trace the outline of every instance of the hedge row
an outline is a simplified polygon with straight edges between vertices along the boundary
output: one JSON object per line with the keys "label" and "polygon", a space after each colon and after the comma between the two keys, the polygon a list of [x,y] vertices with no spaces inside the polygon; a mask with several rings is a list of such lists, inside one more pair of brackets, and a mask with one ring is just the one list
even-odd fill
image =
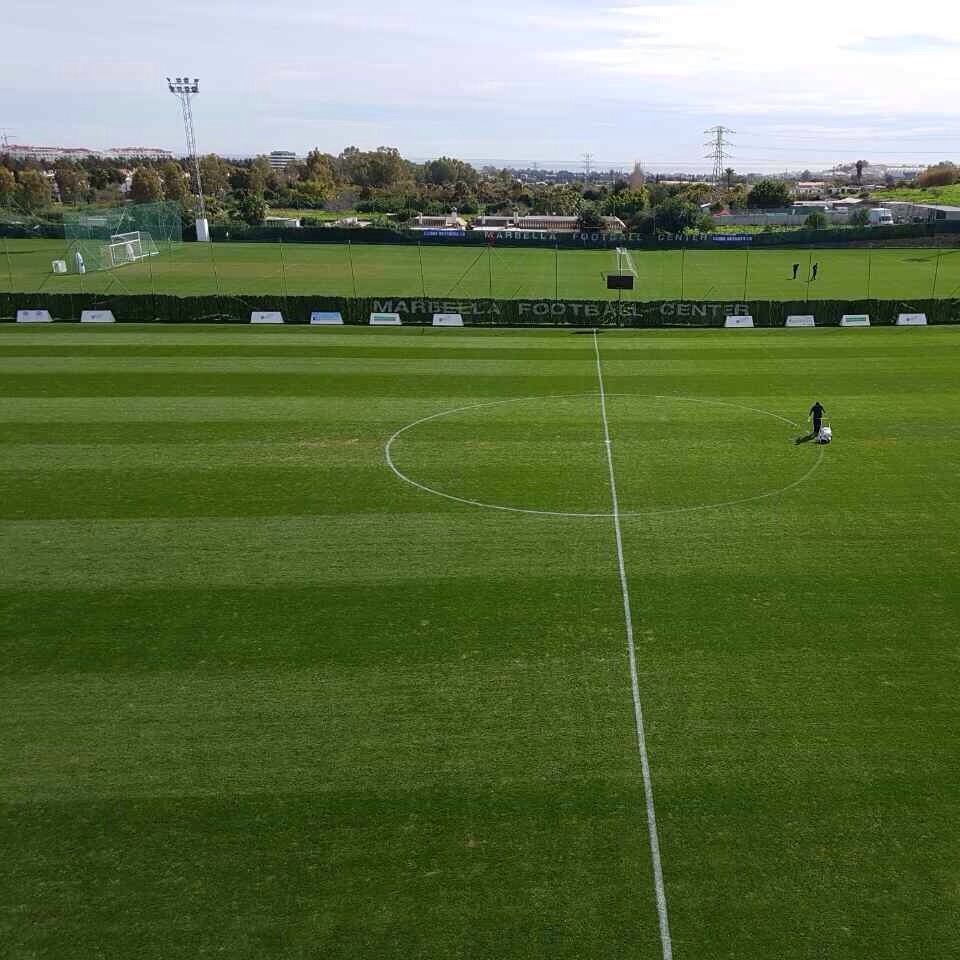
{"label": "hedge row", "polygon": [[405,324],[430,324],[434,313],[461,313],[467,326],[539,326],[722,327],[726,316],[749,314],[760,327],[781,327],[790,314],[813,314],[819,326],[838,325],[843,314],[869,314],[874,325],[892,325],[900,313],[926,313],[930,324],[960,323],[960,300],[938,300],[768,301],[731,302],[675,301],[633,302],[573,300],[441,300],[399,297],[368,298],[253,296],[237,297],[205,296],[68,294],[64,293],[0,293],[0,319],[13,320],[18,309],[47,309],[54,318],[78,321],[83,310],[111,310],[119,322],[200,323],[247,323],[253,311],[280,311],[287,323],[307,324],[313,311],[339,311],[347,324],[368,324],[370,312],[397,312]]}

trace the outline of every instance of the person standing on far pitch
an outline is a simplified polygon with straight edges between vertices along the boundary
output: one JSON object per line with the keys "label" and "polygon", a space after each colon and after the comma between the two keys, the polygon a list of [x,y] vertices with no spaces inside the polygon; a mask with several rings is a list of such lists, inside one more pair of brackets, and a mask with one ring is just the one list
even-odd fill
{"label": "person standing on far pitch", "polygon": [[814,282],[817,278],[819,266],[818,261],[812,264],[811,278],[810,279]]}
{"label": "person standing on far pitch", "polygon": [[812,421],[812,434],[815,438],[819,435],[822,423],[824,408],[817,400],[810,410],[809,417]]}
{"label": "person standing on far pitch", "polygon": [[798,276],[798,272],[800,267],[800,263],[795,263],[792,265],[793,275],[791,279],[796,280]]}

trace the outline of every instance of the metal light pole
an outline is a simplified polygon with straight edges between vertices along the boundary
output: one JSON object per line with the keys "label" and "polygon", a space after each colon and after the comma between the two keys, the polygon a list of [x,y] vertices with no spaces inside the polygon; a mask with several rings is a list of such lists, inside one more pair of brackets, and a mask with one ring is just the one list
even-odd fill
{"label": "metal light pole", "polygon": [[206,215],[201,177],[200,164],[195,137],[191,99],[199,93],[199,80],[182,77],[171,78],[167,76],[168,90],[180,101],[189,159],[192,161],[197,187],[197,208],[196,229],[198,241],[209,241],[209,227]]}

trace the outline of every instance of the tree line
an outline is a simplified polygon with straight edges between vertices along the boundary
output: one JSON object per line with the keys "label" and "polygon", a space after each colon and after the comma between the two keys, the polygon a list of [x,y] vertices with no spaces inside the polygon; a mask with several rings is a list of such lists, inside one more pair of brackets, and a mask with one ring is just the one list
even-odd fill
{"label": "tree line", "polygon": [[[713,230],[712,212],[783,208],[791,203],[791,185],[773,177],[750,184],[729,168],[720,184],[649,180],[639,172],[603,183],[585,181],[538,183],[519,178],[513,170],[486,167],[479,170],[466,161],[444,156],[422,163],[406,160],[394,146],[363,150],[351,145],[335,155],[314,148],[304,158],[277,169],[266,156],[232,161],[213,154],[199,158],[200,175],[208,215],[214,223],[260,225],[271,208],[298,210],[307,226],[321,213],[354,211],[381,225],[406,225],[419,214],[440,215],[455,209],[461,214],[550,214],[580,217],[583,229],[602,229],[603,217],[618,216],[631,232]],[[179,204],[186,224],[194,220],[197,185],[193,166],[185,160],[139,161],[98,158],[58,161],[49,169],[38,161],[0,156],[0,206],[25,215],[55,220],[63,205],[170,200]],[[959,173],[953,164],[943,163],[920,174],[924,184],[957,183]]]}

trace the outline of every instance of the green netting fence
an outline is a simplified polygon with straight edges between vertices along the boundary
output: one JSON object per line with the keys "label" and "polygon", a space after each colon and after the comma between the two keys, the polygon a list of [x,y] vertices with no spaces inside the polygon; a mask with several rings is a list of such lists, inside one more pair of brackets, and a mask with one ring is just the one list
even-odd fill
{"label": "green netting fence", "polygon": [[183,241],[183,230],[179,204],[173,202],[142,203],[130,203],[108,207],[72,208],[64,212],[63,233],[66,244],[65,270],[69,273],[90,273],[116,269],[165,252],[169,252]]}

